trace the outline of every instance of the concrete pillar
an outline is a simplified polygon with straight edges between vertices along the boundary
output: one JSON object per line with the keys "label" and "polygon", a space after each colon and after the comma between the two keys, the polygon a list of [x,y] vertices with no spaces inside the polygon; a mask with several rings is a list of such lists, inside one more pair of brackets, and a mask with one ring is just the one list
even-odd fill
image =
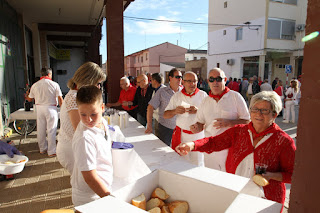
{"label": "concrete pillar", "polygon": [[290,65],[292,65],[292,75],[290,76],[295,77],[296,76],[296,72],[295,68],[296,62],[295,64],[296,58],[296,57],[292,55],[291,57],[290,55]]}
{"label": "concrete pillar", "polygon": [[266,56],[264,55],[260,55],[259,58],[259,71],[258,73],[260,74],[258,74],[261,78],[263,81],[264,79],[265,63],[265,60]]}
{"label": "concrete pillar", "polygon": [[[45,31],[40,31],[40,47],[41,61],[42,67],[40,68],[45,67],[49,67],[50,63],[48,53],[47,36],[46,38],[47,34]],[[40,74],[39,76],[41,76]]]}
{"label": "concrete pillar", "polygon": [[120,78],[124,76],[124,43],[123,36],[124,38],[123,29],[123,1],[106,1],[106,18],[107,28],[106,26],[107,32],[107,60],[108,82],[108,102],[115,102],[118,100],[120,92],[119,82]]}
{"label": "concrete pillar", "polygon": [[40,72],[42,67],[41,60],[40,42],[40,37],[38,28],[38,24],[37,23],[33,23],[32,26],[32,34],[33,48],[34,64],[35,72],[35,76],[41,76]]}
{"label": "concrete pillar", "polygon": [[93,32],[91,37],[89,41],[88,42],[88,50],[87,61],[91,61],[101,66],[101,63],[99,49],[101,37],[101,25],[99,25],[94,32]]}
{"label": "concrete pillar", "polygon": [[[319,134],[320,106],[320,74],[319,70],[320,64],[319,56],[320,48],[320,36],[319,36],[305,43],[304,52],[304,56],[302,72],[302,84],[301,88],[302,94],[300,104],[300,108],[297,135],[297,147],[294,171],[292,179],[292,184],[290,198],[289,213],[314,212],[320,212],[319,198],[320,186],[319,182],[320,172],[319,166],[320,158],[319,152],[320,148],[319,138]],[[306,25],[306,35],[319,30],[320,26],[320,15],[319,10],[320,0],[308,0],[307,18]]]}

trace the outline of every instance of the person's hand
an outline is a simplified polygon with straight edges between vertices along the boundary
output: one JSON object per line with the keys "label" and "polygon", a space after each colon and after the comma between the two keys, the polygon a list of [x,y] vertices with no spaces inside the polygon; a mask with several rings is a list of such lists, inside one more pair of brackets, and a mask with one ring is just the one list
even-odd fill
{"label": "person's hand", "polygon": [[146,134],[152,133],[153,132],[152,125],[147,125],[147,129],[145,131]]}
{"label": "person's hand", "polygon": [[182,156],[184,156],[188,154],[188,153],[194,149],[194,142],[189,142],[187,143],[182,143],[180,144],[175,148],[176,152]]}
{"label": "person's hand", "polygon": [[192,106],[186,110],[190,113],[188,114],[196,114],[198,109],[196,106]]}
{"label": "person's hand", "polygon": [[197,123],[196,123],[190,126],[190,128],[191,132],[195,134],[200,132],[204,129]]}
{"label": "person's hand", "polygon": [[175,110],[175,114],[182,114],[186,112],[186,108],[182,107],[183,106],[178,106]]}
{"label": "person's hand", "polygon": [[21,155],[21,154],[15,147],[10,145],[11,144],[5,143],[7,142],[0,141],[0,154],[6,154],[11,158],[13,158],[14,154]]}
{"label": "person's hand", "polygon": [[231,126],[231,121],[226,119],[219,118],[215,120],[217,121],[213,123],[213,128],[214,126],[217,130],[218,129]]}
{"label": "person's hand", "polygon": [[109,108],[113,105],[111,103],[107,103],[106,106],[108,108]]}

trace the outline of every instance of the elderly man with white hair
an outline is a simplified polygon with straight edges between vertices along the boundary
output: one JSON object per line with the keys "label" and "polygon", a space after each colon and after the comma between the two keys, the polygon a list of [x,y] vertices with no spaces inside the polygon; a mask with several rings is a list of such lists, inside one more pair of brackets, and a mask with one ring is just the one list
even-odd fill
{"label": "elderly man with white hair", "polygon": [[122,77],[120,80],[120,86],[122,90],[121,90],[119,98],[117,102],[115,103],[107,103],[106,105],[107,107],[120,106],[129,113],[132,117],[136,118],[137,114],[137,110],[136,107],[138,106],[129,106],[128,107],[127,102],[135,100],[134,99],[134,97],[136,92],[136,88],[131,85],[129,79],[126,77]]}
{"label": "elderly man with white hair", "polygon": [[[237,92],[231,90],[227,87],[225,85],[227,79],[223,70],[219,68],[213,68],[208,75],[208,81],[210,89],[209,96],[203,100],[197,112],[196,121],[190,128],[193,133],[197,133],[203,131],[204,129],[205,137],[215,136],[220,134],[237,124],[244,124],[249,123],[250,117],[246,103],[243,97]],[[210,154],[205,154],[204,158],[205,166],[209,168],[212,168],[217,170],[226,171],[225,164],[228,153],[228,149]]]}
{"label": "elderly man with white hair", "polygon": [[[176,146],[183,142],[191,141],[199,139],[204,138],[204,130],[197,133],[190,132],[190,125],[196,122],[196,116],[197,110],[200,106],[203,99],[208,96],[206,92],[198,89],[197,86],[198,79],[196,74],[188,70],[183,76],[183,80],[182,80],[184,88],[179,92],[175,93],[171,98],[169,103],[165,110],[164,114],[164,118],[168,119],[176,116],[176,126],[173,133],[172,137],[171,146],[174,151]],[[204,166],[203,157],[203,153],[193,153],[188,160],[192,163],[200,166]]]}

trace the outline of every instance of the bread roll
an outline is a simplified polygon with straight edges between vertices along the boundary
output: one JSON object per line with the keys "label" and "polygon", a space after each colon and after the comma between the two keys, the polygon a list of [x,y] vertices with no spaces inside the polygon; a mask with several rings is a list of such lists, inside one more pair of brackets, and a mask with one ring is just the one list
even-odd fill
{"label": "bread roll", "polygon": [[132,204],[133,205],[141,209],[146,210],[146,199],[144,193],[142,193],[142,194],[137,197],[136,197],[131,200]]}
{"label": "bread roll", "polygon": [[263,177],[262,175],[258,174],[257,174],[253,176],[253,179],[254,183],[255,183],[260,186],[265,186],[269,184],[268,180]]}
{"label": "bread roll", "polygon": [[187,213],[189,207],[187,202],[185,201],[174,201],[170,203],[169,202],[168,206],[171,213]]}
{"label": "bread roll", "polygon": [[158,207],[154,207],[156,208],[153,208],[147,212],[154,213],[161,213],[161,209]]}
{"label": "bread roll", "polygon": [[151,196],[153,198],[158,198],[162,200],[165,200],[170,197],[166,192],[166,191],[160,188],[156,188],[153,192]]}
{"label": "bread roll", "polygon": [[161,209],[161,213],[170,213],[169,207],[167,206],[163,206]]}
{"label": "bread roll", "polygon": [[157,198],[153,198],[151,199],[147,202],[146,211],[147,209],[147,211],[152,209],[156,207],[162,208],[163,205],[164,207],[164,203],[161,199]]}

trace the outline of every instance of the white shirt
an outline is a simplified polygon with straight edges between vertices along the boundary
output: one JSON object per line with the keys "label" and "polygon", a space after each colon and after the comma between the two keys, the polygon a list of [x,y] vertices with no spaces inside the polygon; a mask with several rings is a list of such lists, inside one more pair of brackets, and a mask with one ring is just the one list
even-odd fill
{"label": "white shirt", "polygon": [[71,145],[71,142],[74,134],[74,130],[69,116],[69,112],[72,110],[77,110],[78,108],[76,101],[77,90],[70,90],[65,97],[64,102],[61,108],[60,113],[60,128],[58,138],[59,143],[66,143]]}
{"label": "white shirt", "polygon": [[[205,137],[215,136],[222,133],[231,127],[217,129],[213,127],[213,123],[214,123],[216,119],[220,118],[233,120],[240,119],[249,120],[250,117],[246,103],[242,96],[237,92],[230,90],[228,93],[224,94],[218,102],[209,96],[204,99],[201,104],[200,108],[198,109],[196,121],[200,123],[205,124]],[[205,153],[204,158],[205,162],[205,166],[211,168],[216,169],[222,171],[226,171],[225,166],[226,159],[228,154],[228,149],[208,154]]]}
{"label": "white shirt", "polygon": [[263,83],[260,87],[260,90],[263,91],[273,91],[272,86],[268,83],[267,82]]}
{"label": "white shirt", "polygon": [[[111,142],[110,131],[104,118],[101,119],[105,127],[105,131],[96,127],[90,128],[87,127],[80,121],[74,135],[72,142],[72,146],[74,154],[75,163],[72,176],[71,177],[71,181],[73,198],[72,198],[77,206],[77,196],[84,204],[83,199],[88,196],[88,202],[93,201],[90,199],[96,195],[94,191],[88,186],[83,177],[81,171],[90,171],[95,169],[98,175],[105,185],[110,192],[113,179],[113,172],[112,159],[111,148],[112,144]],[[107,135],[107,139],[105,139],[105,134]]]}
{"label": "white shirt", "polygon": [[57,98],[58,96],[62,96],[62,93],[59,84],[51,80],[43,78],[31,86],[29,97],[35,99],[35,103],[39,105],[52,106],[57,106]]}
{"label": "white shirt", "polygon": [[205,136],[207,137],[214,136],[220,134],[229,128],[225,128],[217,129],[212,127],[213,122],[218,118],[229,119],[233,120],[238,119],[250,120],[250,117],[248,109],[244,99],[239,93],[231,90],[229,92],[222,96],[218,103],[212,98],[208,96],[202,102],[199,108],[197,113],[197,117],[196,121],[200,123],[205,124]]}
{"label": "white shirt", "polygon": [[247,93],[249,94],[253,94],[252,87],[253,84],[251,83],[249,83]]}

